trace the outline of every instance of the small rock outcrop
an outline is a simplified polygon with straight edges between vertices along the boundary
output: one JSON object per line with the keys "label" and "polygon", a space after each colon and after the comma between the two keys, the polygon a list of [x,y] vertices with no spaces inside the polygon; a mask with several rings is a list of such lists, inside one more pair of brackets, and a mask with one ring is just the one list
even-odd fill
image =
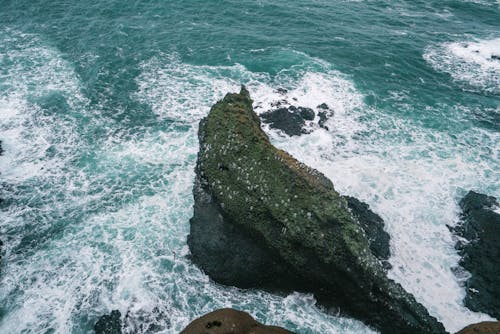
{"label": "small rock outcrop", "polygon": [[482,323],[470,325],[455,334],[499,334],[500,332],[500,322],[482,322]]}
{"label": "small rock outcrop", "polygon": [[[326,103],[322,103],[313,109],[311,108],[296,105],[297,98],[291,98],[287,97],[288,91],[282,88],[278,88],[275,92],[280,95],[280,99],[271,103],[271,109],[264,112],[259,113],[263,123],[268,124],[270,128],[280,130],[285,134],[289,136],[298,136],[310,133],[319,127],[328,130],[326,123],[335,113]],[[263,106],[259,104],[254,108],[259,109]],[[291,99],[296,102],[290,102]]]}
{"label": "small rock outcrop", "polygon": [[230,94],[213,106],[208,116],[201,121],[199,129],[200,150],[198,155],[194,191],[195,205],[188,240],[193,262],[199,266],[214,280],[220,283],[245,288],[259,288],[279,292],[299,291],[313,293],[321,304],[327,307],[340,307],[342,312],[358,318],[385,333],[445,333],[444,327],[420,304],[398,284],[387,278],[383,266],[373,253],[365,231],[348,207],[347,201],[336,192],[330,180],[317,171],[301,163],[285,152],[274,147],[262,130],[259,117],[254,113],[248,91],[244,87],[239,94]]}
{"label": "small rock outcrop", "polygon": [[195,320],[184,329],[180,334],[294,334],[294,333],[282,328],[273,326],[267,326],[258,322],[247,313],[231,309],[222,309],[210,313]]}
{"label": "small rock outcrop", "polygon": [[121,313],[117,310],[113,310],[109,315],[105,315],[101,316],[94,326],[95,334],[122,334]]}
{"label": "small rock outcrop", "polygon": [[287,107],[283,107],[266,112],[260,115],[264,122],[268,123],[271,128],[282,130],[285,133],[290,136],[297,136],[311,132],[305,128],[306,122],[314,120],[315,114],[313,110],[309,108],[301,107],[289,106]]}
{"label": "small rock outcrop", "polygon": [[459,264],[471,274],[470,278],[466,281],[466,297],[464,301],[466,306],[473,311],[486,313],[500,320],[500,214],[495,211],[499,206],[496,198],[471,191],[459,202],[462,210],[461,217],[461,222],[454,230],[457,235],[463,239],[457,242],[456,246],[462,258]]}

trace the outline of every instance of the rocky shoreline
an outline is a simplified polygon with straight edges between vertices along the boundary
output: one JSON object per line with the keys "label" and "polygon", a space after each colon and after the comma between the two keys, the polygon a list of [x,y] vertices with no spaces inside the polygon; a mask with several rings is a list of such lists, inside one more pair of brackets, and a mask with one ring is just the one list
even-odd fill
{"label": "rocky shoreline", "polygon": [[[371,230],[380,230],[375,223],[366,228],[358,221],[362,215],[357,216],[348,208],[348,201],[336,192],[331,181],[317,171],[299,162],[285,152],[277,149],[271,145],[267,136],[262,130],[260,120],[253,110],[252,101],[247,90],[243,87],[239,94],[230,94],[213,106],[208,116],[201,121],[199,130],[200,150],[198,156],[194,191],[195,205],[188,242],[194,263],[204,270],[214,281],[243,288],[258,288],[278,292],[299,291],[313,293],[321,304],[330,307],[339,307],[342,311],[363,321],[384,333],[445,333],[444,327],[420,304],[398,284],[386,277],[384,267],[373,251],[375,244],[383,244],[388,241],[388,236],[370,237]],[[379,255],[387,255],[387,251],[380,251]]]}
{"label": "rocky shoreline", "polygon": [[471,191],[459,203],[462,210],[460,224],[451,230],[458,236],[456,248],[462,257],[460,264],[470,275],[465,284],[467,294],[464,301],[465,305],[471,310],[488,314],[496,319],[500,319],[500,245],[500,214],[495,211],[500,206],[496,198]]}

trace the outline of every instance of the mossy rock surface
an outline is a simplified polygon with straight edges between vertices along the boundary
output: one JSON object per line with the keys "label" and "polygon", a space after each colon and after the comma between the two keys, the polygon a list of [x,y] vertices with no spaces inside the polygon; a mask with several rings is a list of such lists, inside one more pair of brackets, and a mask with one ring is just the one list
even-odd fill
{"label": "mossy rock surface", "polygon": [[370,250],[370,244],[364,230],[348,208],[346,199],[336,192],[331,181],[319,172],[301,163],[287,153],[273,146],[261,128],[259,117],[254,113],[248,91],[243,88],[239,94],[230,94],[213,106],[208,116],[201,121],[199,131],[200,148],[196,169],[196,180],[194,189],[195,205],[188,242],[194,260],[211,278],[220,283],[245,288],[259,288],[279,292],[297,291],[314,293],[319,302],[328,307],[340,307],[342,312],[360,319],[385,333],[445,333],[444,327],[420,304],[398,284],[388,279],[381,263]]}

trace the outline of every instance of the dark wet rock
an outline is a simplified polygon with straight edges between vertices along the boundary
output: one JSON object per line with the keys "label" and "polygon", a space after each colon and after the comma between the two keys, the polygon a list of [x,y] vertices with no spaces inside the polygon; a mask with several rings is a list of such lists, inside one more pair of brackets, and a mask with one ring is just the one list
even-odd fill
{"label": "dark wet rock", "polygon": [[483,322],[481,323],[475,324],[468,326],[460,331],[455,334],[499,334],[500,332],[500,322]]}
{"label": "dark wet rock", "polygon": [[278,94],[285,95],[288,93],[288,90],[283,88],[280,88],[276,89],[276,91]]}
{"label": "dark wet rock", "polygon": [[491,55],[491,59],[496,60],[500,60],[500,55]]}
{"label": "dark wet rock", "polygon": [[133,313],[129,310],[125,315],[122,322],[123,333],[152,333],[163,332],[168,329],[171,325],[168,312],[164,309],[163,310],[158,307],[154,307],[152,310],[136,309]]}
{"label": "dark wet rock", "polygon": [[286,107],[290,105],[288,101],[283,99],[284,100],[280,100],[272,102],[271,103],[271,107],[278,108],[284,106]]}
{"label": "dark wet rock", "polygon": [[200,148],[196,168],[194,217],[190,220],[190,233],[188,240],[193,262],[203,269],[212,279],[220,283],[245,288],[259,288],[279,293],[295,291],[313,293],[324,307],[340,307],[341,311],[362,320],[385,333],[445,333],[444,327],[421,305],[397,283],[388,279],[380,262],[370,250],[370,243],[361,225],[348,208],[347,201],[335,191],[332,183],[322,174],[298,161],[287,153],[272,146],[267,136],[261,129],[259,117],[254,113],[249,93],[243,88],[239,94],[230,94],[213,106],[208,116],[200,122],[199,132]]}
{"label": "dark wet rock", "polygon": [[390,268],[390,264],[386,261],[390,258],[390,236],[384,229],[384,222],[382,218],[371,210],[370,210],[369,205],[353,197],[348,196],[344,196],[347,202],[347,204],[353,215],[357,219],[365,233],[368,239],[370,249],[375,256],[380,260],[381,260],[386,268]]}
{"label": "dark wet rock", "polygon": [[0,242],[0,262],[2,258],[2,249],[3,243],[1,239]]}
{"label": "dark wet rock", "polygon": [[180,334],[294,334],[294,333],[280,327],[263,325],[255,320],[247,313],[231,309],[221,309],[205,315],[195,320],[186,327]]}
{"label": "dark wet rock", "polygon": [[318,124],[321,128],[328,130],[330,129],[325,125],[329,118],[333,117],[333,112],[326,103],[323,103],[317,106],[318,111],[319,109],[318,115],[319,119]]}
{"label": "dark wet rock", "polygon": [[305,120],[298,114],[289,112],[287,108],[280,108],[275,110],[264,113],[260,116],[263,118],[264,122],[269,124],[271,128],[282,130],[284,132],[288,135],[293,136],[297,136],[308,132],[304,128],[305,124]]}
{"label": "dark wet rock", "polygon": [[500,320],[500,286],[499,282],[500,274],[500,214],[494,211],[498,206],[496,198],[471,191],[459,202],[462,210],[461,223],[454,229],[456,234],[463,239],[457,242],[456,247],[462,257],[460,265],[472,275],[466,282],[466,297],[464,301],[466,306],[473,311],[486,313]]}
{"label": "dark wet rock", "polygon": [[269,124],[271,128],[282,130],[282,131],[291,136],[299,135],[309,133],[309,131],[305,129],[306,121],[311,121],[315,119],[315,114],[313,110],[309,108],[301,107],[289,106],[287,107],[283,107],[260,114],[264,122]]}
{"label": "dark wet rock", "polygon": [[312,121],[313,119],[314,121],[315,115],[314,111],[310,108],[302,107],[298,107],[293,106],[289,107],[289,110],[294,113],[298,113],[304,120]]}
{"label": "dark wet rock", "polygon": [[329,118],[328,113],[324,111],[322,111],[318,113],[319,119],[318,125],[322,128],[326,129],[324,130],[329,130],[329,129],[325,124],[326,122]]}
{"label": "dark wet rock", "polygon": [[2,144],[2,142],[0,139],[0,156],[2,156],[4,152]]}
{"label": "dark wet rock", "polygon": [[117,310],[113,310],[110,315],[105,315],[101,316],[94,326],[95,334],[121,334],[122,332],[121,317],[121,313]]}

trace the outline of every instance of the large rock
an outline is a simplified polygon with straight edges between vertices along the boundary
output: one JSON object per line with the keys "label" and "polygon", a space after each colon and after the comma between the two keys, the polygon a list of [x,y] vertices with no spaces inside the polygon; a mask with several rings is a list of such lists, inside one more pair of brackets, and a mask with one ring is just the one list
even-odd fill
{"label": "large rock", "polygon": [[500,332],[500,322],[482,322],[482,323],[470,325],[455,334],[499,334]]}
{"label": "large rock", "polygon": [[455,230],[458,235],[465,239],[457,243],[456,247],[462,257],[460,265],[472,274],[466,283],[466,293],[465,304],[470,310],[486,313],[500,320],[500,214],[494,211],[499,206],[496,198],[470,191],[459,203],[462,210],[461,222]]}
{"label": "large rock", "polygon": [[319,172],[301,163],[285,152],[272,146],[260,126],[260,121],[252,107],[252,101],[245,88],[238,94],[230,94],[213,106],[208,116],[200,122],[199,134],[200,146],[198,157],[194,190],[195,204],[188,243],[192,254],[192,260],[214,280],[223,284],[246,288],[260,288],[281,292],[297,291],[314,293],[319,302],[328,307],[340,307],[343,312],[361,319],[384,333],[445,333],[444,327],[420,304],[398,284],[387,278],[381,263],[372,253],[367,236],[348,208],[346,200],[336,192],[331,182]]}
{"label": "large rock", "polygon": [[202,317],[195,320],[184,329],[180,334],[294,334],[294,333],[282,328],[273,326],[266,326],[256,321],[247,313],[231,309],[222,309],[210,313]]}
{"label": "large rock", "polygon": [[117,310],[113,310],[109,315],[105,315],[101,316],[94,326],[95,334],[121,334],[122,332],[121,313]]}

